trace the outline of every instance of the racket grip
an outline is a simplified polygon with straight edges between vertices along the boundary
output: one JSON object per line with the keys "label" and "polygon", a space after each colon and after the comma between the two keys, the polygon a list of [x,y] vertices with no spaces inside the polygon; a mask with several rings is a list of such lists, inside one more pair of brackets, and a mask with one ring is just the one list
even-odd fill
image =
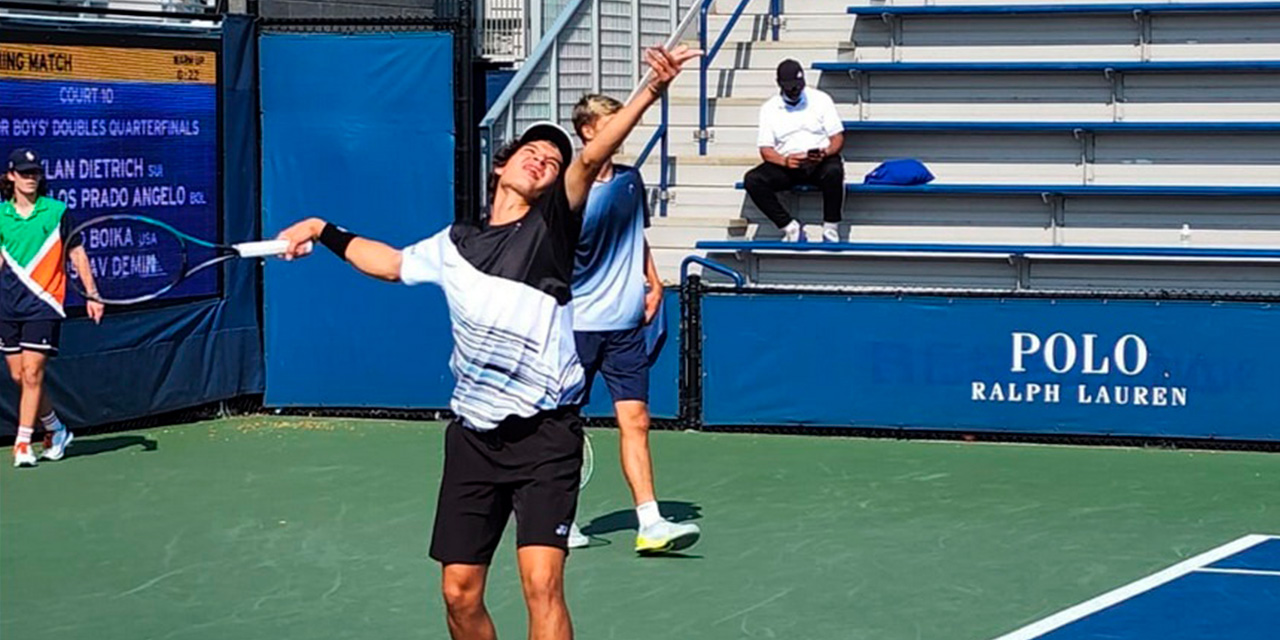
{"label": "racket grip", "polygon": [[287,250],[289,245],[287,240],[272,240],[268,241],[260,241],[241,243],[234,246],[241,258],[252,258],[271,257],[283,255]]}

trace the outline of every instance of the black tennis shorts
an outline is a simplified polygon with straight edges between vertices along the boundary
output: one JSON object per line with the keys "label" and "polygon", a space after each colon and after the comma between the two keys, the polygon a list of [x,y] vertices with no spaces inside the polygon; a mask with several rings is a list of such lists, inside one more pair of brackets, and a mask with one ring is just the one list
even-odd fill
{"label": "black tennis shorts", "polygon": [[5,355],[16,355],[25,350],[45,353],[49,358],[57,355],[60,344],[60,332],[62,320],[57,319],[21,321],[0,320],[0,351]]}
{"label": "black tennis shorts", "polygon": [[445,438],[445,460],[430,551],[431,557],[442,563],[489,564],[512,512],[516,515],[517,547],[537,545],[567,549],[567,536],[576,512],[583,453],[583,426],[576,408],[564,407],[527,418],[509,418],[492,431],[481,432],[469,429],[456,420],[447,427]]}

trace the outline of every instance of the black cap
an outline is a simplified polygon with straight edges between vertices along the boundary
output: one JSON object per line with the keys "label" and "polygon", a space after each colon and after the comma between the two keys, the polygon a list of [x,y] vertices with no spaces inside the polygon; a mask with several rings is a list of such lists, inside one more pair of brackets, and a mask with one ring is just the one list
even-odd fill
{"label": "black cap", "polygon": [[20,172],[43,168],[40,162],[40,157],[34,150],[26,148],[19,148],[11,152],[8,159],[7,170]]}
{"label": "black cap", "polygon": [[805,82],[803,68],[798,61],[787,59],[781,62],[777,68],[777,82],[780,88],[784,90],[789,90],[798,87],[803,87]]}
{"label": "black cap", "polygon": [[530,125],[519,138],[518,146],[523,146],[531,142],[540,141],[548,141],[555,145],[561,153],[563,163],[561,167],[567,167],[573,156],[573,146],[571,138],[565,129],[550,121],[541,121]]}

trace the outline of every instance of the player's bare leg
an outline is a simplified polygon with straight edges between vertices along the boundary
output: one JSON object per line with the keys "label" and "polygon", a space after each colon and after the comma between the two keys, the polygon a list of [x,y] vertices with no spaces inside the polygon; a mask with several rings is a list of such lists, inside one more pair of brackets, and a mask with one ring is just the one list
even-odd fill
{"label": "player's bare leg", "polygon": [[564,550],[549,546],[530,545],[518,548],[518,560],[521,576],[521,580],[529,616],[529,640],[571,640],[573,636],[571,621],[564,593],[564,570],[566,555]]}
{"label": "player's bare leg", "polygon": [[20,351],[20,353],[6,354],[5,359],[11,379],[20,391],[22,387],[22,359]]}
{"label": "player's bare leg", "polygon": [[52,408],[45,400],[43,386],[47,361],[47,355],[38,351],[24,350],[21,355],[21,384],[22,392],[19,410],[19,424],[33,426],[44,408],[46,412]]}
{"label": "player's bare leg", "polygon": [[615,410],[620,432],[620,455],[624,474],[635,500],[639,525],[635,550],[643,554],[656,554],[685,549],[693,545],[700,537],[700,527],[691,523],[674,523],[662,518],[656,501],[649,441],[650,418],[647,403],[636,400],[623,400],[615,403]]}
{"label": "player's bare leg", "polygon": [[6,358],[11,377],[17,382],[21,390],[19,406],[18,435],[13,451],[15,466],[27,467],[36,466],[36,459],[31,450],[30,441],[42,400],[42,391],[44,376],[44,366],[47,359],[45,354],[28,350]]}
{"label": "player's bare leg", "polygon": [[488,569],[487,565],[463,564],[444,564],[442,572],[442,588],[447,614],[447,623],[451,638],[455,640],[496,640],[496,632],[493,622],[484,604],[484,592]]}
{"label": "player's bare leg", "polygon": [[634,400],[626,400],[615,403],[615,412],[620,432],[620,453],[622,469],[633,496],[635,505],[656,501],[649,443],[650,418],[647,403]]}

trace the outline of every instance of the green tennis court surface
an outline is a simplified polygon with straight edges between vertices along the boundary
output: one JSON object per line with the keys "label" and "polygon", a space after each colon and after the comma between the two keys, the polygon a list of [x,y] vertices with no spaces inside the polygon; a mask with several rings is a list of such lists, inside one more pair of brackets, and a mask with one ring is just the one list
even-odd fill
{"label": "green tennis court surface", "polygon": [[[1266,454],[910,442],[758,435],[656,432],[652,439],[665,515],[699,521],[705,536],[684,558],[638,558],[631,552],[634,518],[617,463],[615,431],[593,430],[598,468],[582,500],[579,521],[598,545],[571,555],[568,593],[579,639],[983,639],[999,636],[1250,533],[1280,534],[1280,458]],[[26,471],[0,467],[0,638],[7,640],[446,638],[435,563],[426,558],[443,434],[438,424],[257,417],[77,439],[67,460]],[[488,601],[502,638],[524,637],[524,613],[508,534],[493,571]]]}

